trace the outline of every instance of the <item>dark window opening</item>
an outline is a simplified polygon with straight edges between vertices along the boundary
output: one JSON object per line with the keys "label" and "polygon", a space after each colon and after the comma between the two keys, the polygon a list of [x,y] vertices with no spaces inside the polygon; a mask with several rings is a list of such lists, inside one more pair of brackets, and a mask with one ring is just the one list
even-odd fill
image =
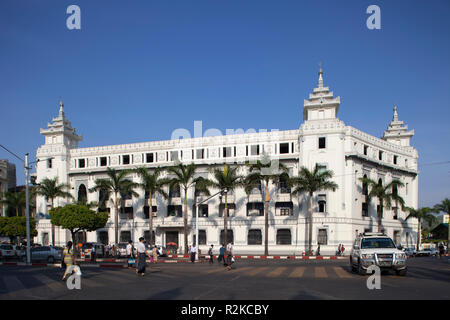
{"label": "dark window opening", "polygon": [[263,203],[259,202],[255,203],[247,203],[247,216],[263,216],[264,214],[264,207]]}
{"label": "dark window opening", "polygon": [[[145,219],[149,219],[149,216],[150,206],[144,206],[144,217]],[[152,211],[153,217],[156,217],[157,215],[157,206],[152,206]]]}
{"label": "dark window opening", "polygon": [[364,145],[364,155],[368,155],[368,146],[366,145]]}
{"label": "dark window opening", "polygon": [[174,198],[179,198],[180,196],[180,188],[178,187],[173,187],[175,188],[170,188],[169,193],[169,197]]}
{"label": "dark window opening", "polygon": [[275,207],[276,211],[276,215],[283,216],[289,216],[293,214],[293,203],[291,202],[276,202]]}
{"label": "dark window opening", "polygon": [[128,243],[131,239],[131,232],[129,231],[121,231],[120,234],[120,242],[124,242]]}
{"label": "dark window opening", "polygon": [[290,245],[291,243],[291,231],[288,229],[279,229],[278,231],[277,229],[276,240],[277,245]]}
{"label": "dark window opening", "polygon": [[279,153],[282,154],[288,154],[289,152],[289,143],[280,143],[279,149]]}
{"label": "dark window opening", "polygon": [[231,157],[232,155],[232,151],[231,147],[223,147],[223,157]]}
{"label": "dark window opening", "polygon": [[383,158],[383,152],[381,151],[379,151],[379,155],[378,156],[379,160],[382,160]]}
{"label": "dark window opening", "polygon": [[85,168],[85,159],[79,159],[78,162],[78,167],[81,168]]}
{"label": "dark window opening", "polygon": [[168,217],[172,216],[177,217],[182,217],[182,206],[180,205],[169,205],[168,208]]}
{"label": "dark window opening", "polygon": [[318,244],[323,245],[327,245],[327,229],[319,229],[318,232]]}
{"label": "dark window opening", "polygon": [[319,140],[319,149],[322,149],[326,148],[326,138],[324,137],[320,137]]}
{"label": "dark window opening", "polygon": [[122,218],[125,219],[132,220],[133,218],[133,207],[125,207],[123,211],[123,215]]}
{"label": "dark window opening", "polygon": [[[234,242],[234,239],[233,230],[228,229],[227,232],[227,243],[231,241],[232,242]],[[220,244],[225,244],[225,246],[228,245],[224,243],[224,230],[222,229],[220,233]]]}
{"label": "dark window opening", "polygon": [[393,160],[393,164],[397,165],[398,160],[398,156],[395,156],[394,154]]}
{"label": "dark window opening", "polygon": [[262,234],[261,230],[257,229],[253,229],[255,230],[249,230],[248,235],[248,245],[262,245]]}
{"label": "dark window opening", "polygon": [[122,163],[123,165],[127,165],[130,164],[130,156],[128,155],[123,155],[122,158]]}
{"label": "dark window opening", "polygon": [[155,162],[154,161],[154,154],[152,153],[146,153],[146,162],[149,163]]}
{"label": "dark window opening", "polygon": [[101,157],[100,160],[100,166],[107,166],[107,158],[105,157]]}
{"label": "dark window opening", "polygon": [[[206,231],[207,230],[199,230],[199,245],[205,245],[207,244]],[[193,243],[195,246],[196,242],[196,236],[194,232],[193,239]]]}

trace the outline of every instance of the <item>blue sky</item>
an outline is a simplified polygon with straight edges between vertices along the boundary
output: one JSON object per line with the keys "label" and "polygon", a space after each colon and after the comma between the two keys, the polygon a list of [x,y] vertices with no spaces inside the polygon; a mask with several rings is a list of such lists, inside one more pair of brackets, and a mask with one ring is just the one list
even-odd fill
{"label": "blue sky", "polygon": [[[193,131],[193,120],[203,120],[203,129],[218,128],[224,132],[228,128],[296,129],[301,124],[303,101],[317,84],[318,63],[322,60],[325,84],[342,100],[338,116],[346,124],[380,137],[392,118],[393,103],[398,104],[399,116],[416,132],[411,144],[419,150],[419,206],[432,205],[450,195],[450,164],[427,165],[450,160],[449,138],[450,94],[450,2],[446,0],[420,1],[267,1],[263,0],[79,1],[43,1],[1,0],[0,7],[0,143],[21,155],[29,151],[33,158],[43,138],[38,132],[57,114],[59,97],[63,98],[66,115],[83,138],[80,147],[149,141],[169,138],[175,128],[186,128]],[[381,7],[381,30],[369,30],[366,26],[366,8],[373,3]],[[81,30],[68,30],[66,26],[66,9],[73,3],[81,8]],[[0,157],[16,162],[18,182],[24,181],[21,163],[1,149]]]}

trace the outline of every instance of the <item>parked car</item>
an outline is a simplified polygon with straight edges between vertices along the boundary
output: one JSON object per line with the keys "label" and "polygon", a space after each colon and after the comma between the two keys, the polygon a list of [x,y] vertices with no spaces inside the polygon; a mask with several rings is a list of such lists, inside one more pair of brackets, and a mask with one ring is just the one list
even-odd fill
{"label": "parked car", "polygon": [[26,248],[25,246],[15,245],[13,246],[15,253],[16,257],[21,258],[24,256],[26,256]]}
{"label": "parked car", "polygon": [[100,243],[96,243],[88,242],[89,243],[84,243],[81,248],[82,252],[84,253],[85,257],[91,257],[91,252],[93,247],[95,246],[96,257],[104,257],[105,255],[105,248],[104,244]]}
{"label": "parked car", "polygon": [[0,258],[2,259],[13,258],[17,255],[15,255],[15,251],[13,246],[9,244],[1,244],[0,247]]}
{"label": "parked car", "polygon": [[63,252],[62,248],[58,247],[50,246],[39,246],[41,247],[36,247],[31,249],[31,259],[37,261],[46,261],[50,263],[52,263],[58,260],[62,259]]}
{"label": "parked car", "polygon": [[129,243],[124,242],[117,244],[116,252],[116,256],[120,258],[121,257],[126,257],[127,255],[126,248],[128,244]]}
{"label": "parked car", "polygon": [[437,255],[440,253],[434,248],[427,248],[420,250],[416,252],[416,256],[430,256]]}
{"label": "parked car", "polygon": [[413,247],[409,248],[404,248],[403,250],[407,256],[414,256],[416,251],[415,252],[415,248],[411,248]]}
{"label": "parked car", "polygon": [[405,253],[397,248],[391,238],[382,233],[365,233],[359,235],[356,239],[350,254],[350,264],[352,271],[356,271],[360,274],[367,274],[367,270],[370,266],[374,265],[378,266],[381,270],[394,270],[396,274],[402,276],[406,275],[407,269],[406,261],[407,257]]}

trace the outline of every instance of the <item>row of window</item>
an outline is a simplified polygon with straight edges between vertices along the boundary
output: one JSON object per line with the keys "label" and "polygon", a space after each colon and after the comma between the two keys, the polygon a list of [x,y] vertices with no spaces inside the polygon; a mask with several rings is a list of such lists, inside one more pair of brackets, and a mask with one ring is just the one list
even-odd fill
{"label": "row of window", "polygon": [[[209,148],[191,149],[191,159],[201,160],[210,158]],[[287,154],[294,153],[294,143],[289,143],[280,143],[275,145],[275,150],[277,150],[279,154]],[[219,157],[225,158],[238,156],[236,146],[232,147],[226,147],[218,148]],[[264,145],[246,145],[246,156],[257,156],[264,153]],[[142,154],[139,163],[149,163],[158,162],[158,152],[152,152],[148,153]],[[176,150],[174,151],[166,151],[165,158],[168,161],[174,161],[183,159],[183,150]],[[120,155],[118,165],[129,165],[135,163],[134,159],[134,155]],[[95,167],[105,167],[110,165],[110,157],[104,156],[102,157],[97,157]],[[76,168],[85,168],[88,166],[87,159],[76,159],[74,163]],[[51,160],[49,160],[46,167],[51,168]]]}
{"label": "row of window", "polygon": [[[379,150],[378,153],[378,160],[383,161],[385,161],[385,155],[384,151]],[[395,155],[394,155],[392,160],[394,165],[399,165],[399,156]],[[363,154],[367,156],[368,154],[368,152],[369,146],[365,145],[363,147]],[[408,165],[408,159],[404,159],[404,165],[407,169]]]}
{"label": "row of window", "polygon": [[[276,235],[276,245],[292,245],[292,237],[290,229],[278,229]],[[263,245],[262,229],[249,229],[247,237],[247,245]],[[323,245],[327,245],[328,240],[327,229],[319,229],[318,232],[317,244]],[[206,230],[199,230],[199,245],[208,245]],[[120,231],[120,242],[127,242],[131,240],[131,231]],[[108,234],[105,230],[98,233],[98,241],[105,244],[108,244]],[[234,235],[233,230],[227,230],[227,241],[231,241],[234,242]],[[220,244],[224,243],[224,231],[223,228],[220,232]],[[144,238],[149,242],[149,231],[144,231]],[[196,238],[194,234],[192,238],[192,243],[196,243]],[[152,231],[152,236],[155,240],[155,233],[156,232]]]}

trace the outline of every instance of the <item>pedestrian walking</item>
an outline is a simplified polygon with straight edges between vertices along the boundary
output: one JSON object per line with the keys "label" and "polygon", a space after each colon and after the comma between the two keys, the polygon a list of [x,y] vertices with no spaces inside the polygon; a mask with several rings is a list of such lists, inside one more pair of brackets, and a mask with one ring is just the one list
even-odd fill
{"label": "pedestrian walking", "polygon": [[62,259],[66,267],[62,280],[63,281],[65,280],[66,276],[71,274],[73,270],[73,265],[76,265],[76,261],[73,253],[72,246],[73,245],[71,241],[68,241],[66,247],[63,252],[63,256]]}
{"label": "pedestrian walking", "polygon": [[318,244],[316,255],[316,256],[320,256],[320,244]]}
{"label": "pedestrian walking", "polygon": [[190,249],[190,254],[191,262],[194,263],[195,261],[197,251],[197,247],[193,244]]}
{"label": "pedestrian walking", "polygon": [[213,244],[211,244],[211,246],[208,251],[208,253],[210,257],[209,264],[213,264]]}
{"label": "pedestrian walking", "polygon": [[441,244],[440,242],[439,247],[439,256],[441,259],[443,254],[444,256],[445,252],[445,248],[442,242]]}
{"label": "pedestrian walking", "polygon": [[341,246],[341,255],[343,255],[345,250],[345,248],[343,244]]}
{"label": "pedestrian walking", "polygon": [[146,250],[145,241],[144,237],[140,237],[137,246],[138,263],[136,273],[141,274],[141,276],[145,276],[146,264],[146,256],[150,256]]}
{"label": "pedestrian walking", "polygon": [[224,246],[224,244],[222,244],[220,249],[219,250],[218,263],[222,263],[221,262],[225,265],[224,266],[226,265],[225,258],[225,250],[226,250]]}
{"label": "pedestrian walking", "polygon": [[[126,251],[128,263],[128,268],[131,268],[133,264],[135,264],[135,259],[134,248],[132,240],[129,240],[128,245],[127,243]],[[134,260],[134,263],[133,262]]]}
{"label": "pedestrian walking", "polygon": [[91,250],[91,261],[92,263],[96,263],[96,246],[97,245],[93,244]]}
{"label": "pedestrian walking", "polygon": [[231,240],[226,247],[226,252],[227,256],[226,261],[227,270],[231,270],[231,266],[233,262],[233,248]]}

